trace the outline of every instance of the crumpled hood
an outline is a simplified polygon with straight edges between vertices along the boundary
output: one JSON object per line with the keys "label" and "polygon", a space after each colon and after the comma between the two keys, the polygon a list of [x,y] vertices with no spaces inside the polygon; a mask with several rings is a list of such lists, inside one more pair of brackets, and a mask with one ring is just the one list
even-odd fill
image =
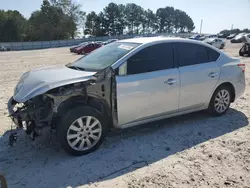
{"label": "crumpled hood", "polygon": [[40,68],[42,69],[37,69],[24,73],[16,87],[14,91],[14,95],[13,97],[15,101],[20,102],[24,102],[34,97],[42,94],[54,88],[60,87],[61,86],[75,83],[89,80],[89,79],[93,78],[93,75],[97,72],[93,72],[81,71],[69,68],[65,66],[50,66],[52,67]]}

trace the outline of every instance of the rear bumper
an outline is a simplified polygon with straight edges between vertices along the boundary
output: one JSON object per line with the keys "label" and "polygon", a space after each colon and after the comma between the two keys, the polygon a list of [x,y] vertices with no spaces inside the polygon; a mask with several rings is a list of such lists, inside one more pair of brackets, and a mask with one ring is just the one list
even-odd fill
{"label": "rear bumper", "polygon": [[236,99],[243,95],[245,91],[245,86],[246,88],[245,83],[245,78],[241,80],[234,84],[235,90],[235,99]]}

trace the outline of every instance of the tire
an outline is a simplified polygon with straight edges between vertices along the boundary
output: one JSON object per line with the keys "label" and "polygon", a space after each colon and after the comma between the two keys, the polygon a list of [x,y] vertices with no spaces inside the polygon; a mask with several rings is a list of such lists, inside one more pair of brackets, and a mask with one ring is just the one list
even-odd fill
{"label": "tire", "polygon": [[245,46],[243,46],[239,51],[239,56],[244,56],[245,52]]}
{"label": "tire", "polygon": [[239,56],[244,56],[243,52],[240,50],[239,52]]}
{"label": "tire", "polygon": [[220,49],[223,49],[224,48],[224,44],[221,44]]}
{"label": "tire", "polygon": [[[226,113],[230,106],[231,101],[232,97],[232,94],[230,88],[226,86],[219,86],[221,87],[217,88],[212,97],[208,108],[208,111],[211,115],[216,116],[220,116]],[[220,98],[221,94],[225,96],[225,97]],[[220,106],[222,107],[219,107]]]}
{"label": "tire", "polygon": [[[100,112],[93,108],[88,106],[78,106],[68,111],[63,117],[60,122],[57,126],[57,136],[60,143],[63,149],[68,153],[75,156],[79,156],[87,154],[92,152],[96,150],[102,143],[106,135],[107,131],[107,123],[104,117]],[[89,124],[88,121],[88,118],[90,118]],[[78,123],[80,121],[83,123]]]}

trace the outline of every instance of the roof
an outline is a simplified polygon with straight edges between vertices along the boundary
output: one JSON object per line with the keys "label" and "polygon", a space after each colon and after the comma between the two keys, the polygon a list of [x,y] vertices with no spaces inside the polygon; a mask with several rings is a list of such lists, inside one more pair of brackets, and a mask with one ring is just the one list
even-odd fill
{"label": "roof", "polygon": [[148,37],[134,38],[122,40],[118,41],[121,42],[126,42],[135,43],[139,43],[143,44],[150,43],[158,41],[173,41],[171,42],[180,41],[187,41],[188,39],[179,38],[173,37],[164,37],[158,36],[160,37]]}
{"label": "roof", "polygon": [[201,41],[189,39],[184,38],[170,37],[163,37],[159,36],[161,37],[148,37],[134,38],[128,39],[117,41],[118,42],[123,42],[138,43],[143,44],[152,43],[156,43],[161,41],[168,42],[185,42],[199,44],[211,47],[205,43]]}
{"label": "roof", "polygon": [[156,43],[161,41],[166,42],[185,42],[199,44],[205,46],[206,46],[213,49],[219,53],[221,54],[223,52],[218,49],[202,41],[195,40],[182,38],[170,37],[164,37],[161,36],[157,37],[148,37],[134,38],[122,40],[116,41],[119,42],[123,42],[138,43],[142,44],[142,45],[150,43]]}

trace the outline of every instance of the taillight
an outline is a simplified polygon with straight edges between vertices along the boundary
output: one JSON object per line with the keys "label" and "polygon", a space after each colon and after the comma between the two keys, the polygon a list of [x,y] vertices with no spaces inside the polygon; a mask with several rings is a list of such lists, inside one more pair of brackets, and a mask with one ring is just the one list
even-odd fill
{"label": "taillight", "polygon": [[238,67],[241,68],[243,73],[245,72],[245,64],[238,64]]}

